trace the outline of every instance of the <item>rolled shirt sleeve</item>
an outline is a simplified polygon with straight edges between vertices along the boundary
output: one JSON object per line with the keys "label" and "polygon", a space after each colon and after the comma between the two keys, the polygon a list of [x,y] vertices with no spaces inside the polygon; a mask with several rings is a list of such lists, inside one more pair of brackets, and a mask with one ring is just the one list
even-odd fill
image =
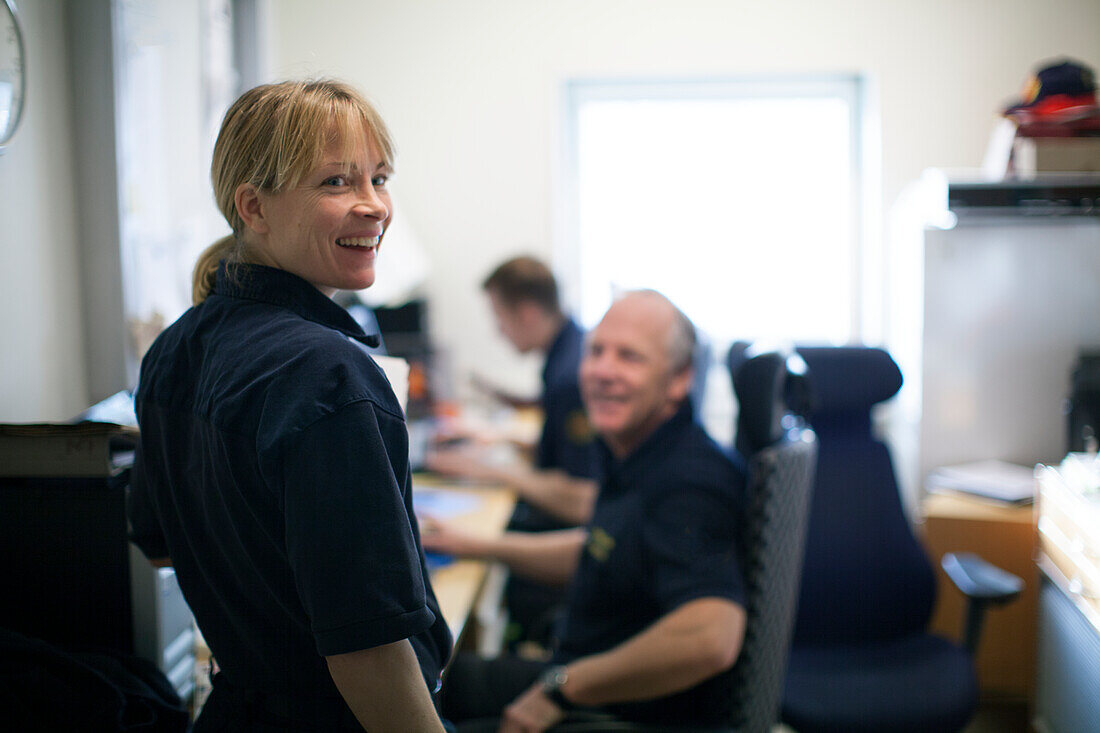
{"label": "rolled shirt sleeve", "polygon": [[318,653],[327,656],[392,643],[427,630],[436,618],[428,607],[405,470],[406,459],[391,460],[391,451],[408,451],[403,420],[365,400],[345,406],[307,427],[283,447],[286,548],[300,599],[309,617]]}

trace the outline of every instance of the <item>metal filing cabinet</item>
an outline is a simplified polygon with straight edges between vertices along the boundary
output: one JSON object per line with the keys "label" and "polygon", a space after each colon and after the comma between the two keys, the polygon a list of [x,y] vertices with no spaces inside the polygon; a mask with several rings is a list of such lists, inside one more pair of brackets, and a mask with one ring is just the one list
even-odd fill
{"label": "metal filing cabinet", "polygon": [[1070,454],[1059,469],[1045,467],[1040,470],[1039,565],[1043,578],[1040,594],[1038,667],[1035,727],[1041,733],[1100,733],[1100,616],[1100,491],[1095,490],[1100,478],[1100,463],[1092,456]]}
{"label": "metal filing cabinet", "polygon": [[184,599],[173,568],[154,568],[137,547],[130,543],[129,547],[134,650],[135,655],[154,661],[167,677],[182,699],[187,700],[194,690],[195,660],[194,652],[196,639],[193,616]]}

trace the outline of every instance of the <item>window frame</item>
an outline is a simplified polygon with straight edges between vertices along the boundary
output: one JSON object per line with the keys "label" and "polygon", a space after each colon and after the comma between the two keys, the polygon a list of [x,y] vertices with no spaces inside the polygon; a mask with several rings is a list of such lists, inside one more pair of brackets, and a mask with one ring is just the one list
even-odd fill
{"label": "window frame", "polygon": [[582,254],[580,250],[580,113],[584,105],[592,102],[629,101],[819,98],[838,98],[846,102],[849,113],[850,177],[852,209],[849,223],[853,238],[848,266],[852,287],[849,296],[849,343],[877,343],[883,338],[886,315],[883,281],[881,237],[869,235],[879,227],[878,174],[878,120],[872,100],[872,84],[861,74],[808,74],[804,75],[765,75],[710,79],[571,79],[564,84],[563,93],[559,202],[556,219],[555,267],[563,276],[565,302],[577,313],[582,313]]}

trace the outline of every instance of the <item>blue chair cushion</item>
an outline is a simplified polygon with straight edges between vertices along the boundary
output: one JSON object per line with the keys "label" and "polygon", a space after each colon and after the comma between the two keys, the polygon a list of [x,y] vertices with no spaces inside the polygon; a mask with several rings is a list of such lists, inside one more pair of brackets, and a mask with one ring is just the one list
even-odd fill
{"label": "blue chair cushion", "polygon": [[887,641],[801,647],[792,650],[783,703],[782,720],[801,733],[847,732],[933,733],[937,731],[960,731],[965,725],[977,706],[978,688],[971,661],[963,650],[944,639],[930,635],[914,635]]}

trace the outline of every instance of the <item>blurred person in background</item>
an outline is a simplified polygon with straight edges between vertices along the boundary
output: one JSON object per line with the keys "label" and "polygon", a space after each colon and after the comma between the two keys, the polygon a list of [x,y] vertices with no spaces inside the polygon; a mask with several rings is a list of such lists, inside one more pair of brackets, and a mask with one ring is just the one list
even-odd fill
{"label": "blurred person in background", "polygon": [[695,420],[689,394],[693,376],[694,327],[672,303],[654,291],[636,291],[615,302],[589,337],[580,368],[580,384],[589,419],[597,435],[601,482],[593,515],[587,527],[539,533],[511,532],[489,539],[467,535],[438,522],[425,522],[424,542],[431,550],[503,561],[514,573],[569,586],[568,599],[550,663],[506,655],[492,660],[461,653],[451,667],[444,693],[444,712],[455,721],[470,721],[469,730],[486,730],[480,719],[501,716],[500,732],[541,732],[561,721],[575,708],[593,709],[632,721],[688,726],[726,724],[730,699],[728,678],[738,657],[745,631],[744,591],[736,549],[745,491],[745,475]]}
{"label": "blurred person in background", "polygon": [[[507,529],[515,531],[542,532],[583,525],[591,515],[597,491],[593,435],[586,418],[578,385],[578,370],[583,348],[584,331],[561,308],[557,283],[548,266],[533,257],[520,256],[501,263],[482,283],[500,332],[519,353],[541,352],[546,354],[542,375],[542,392],[537,404],[542,408],[544,420],[533,463],[517,462],[502,465],[489,460],[481,449],[468,445],[436,450],[427,457],[430,470],[446,475],[505,485],[517,494],[517,505]],[[505,637],[511,648],[525,641],[545,644],[563,598],[560,590],[532,580],[513,577],[504,591],[510,622]],[[513,406],[525,404],[522,400],[490,389],[497,398]]]}

